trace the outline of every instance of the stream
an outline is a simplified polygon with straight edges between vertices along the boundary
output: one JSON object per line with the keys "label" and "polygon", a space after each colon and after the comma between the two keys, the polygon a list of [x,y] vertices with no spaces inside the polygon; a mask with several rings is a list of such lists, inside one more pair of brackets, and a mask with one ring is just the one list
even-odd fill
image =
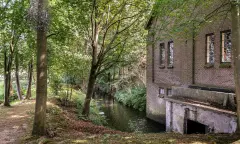
{"label": "stream", "polygon": [[145,112],[141,112],[132,108],[127,107],[117,102],[118,101],[113,102],[113,100],[107,100],[102,97],[100,98],[96,98],[94,99],[98,101],[98,106],[100,110],[100,113],[104,115],[107,119],[108,124],[107,126],[113,129],[118,130],[125,132],[133,132],[150,133],[154,133],[165,132],[165,125],[163,125],[147,118]]}

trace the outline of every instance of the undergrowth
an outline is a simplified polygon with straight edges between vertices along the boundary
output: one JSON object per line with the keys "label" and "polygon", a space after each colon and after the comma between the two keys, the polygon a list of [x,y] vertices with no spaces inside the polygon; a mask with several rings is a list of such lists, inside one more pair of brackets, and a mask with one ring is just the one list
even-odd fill
{"label": "undergrowth", "polygon": [[115,97],[116,100],[123,104],[127,106],[132,107],[135,109],[137,109],[141,111],[144,111],[146,108],[146,88],[144,87],[138,86],[136,87],[128,88],[126,89],[117,91],[114,97]]}
{"label": "undergrowth", "polygon": [[67,89],[65,88],[63,88],[63,90],[59,92],[59,96],[58,97],[63,101],[69,102],[68,101],[74,105],[75,106],[76,106],[78,113],[78,118],[82,120],[90,121],[95,124],[98,125],[105,125],[107,124],[106,117],[104,115],[100,115],[100,113],[99,109],[97,105],[97,101],[96,101],[92,99],[91,101],[90,108],[90,112],[89,117],[86,117],[81,114],[82,112],[85,98],[85,94],[79,90],[74,90],[73,88],[71,98],[71,100],[69,95],[68,97],[66,93]]}

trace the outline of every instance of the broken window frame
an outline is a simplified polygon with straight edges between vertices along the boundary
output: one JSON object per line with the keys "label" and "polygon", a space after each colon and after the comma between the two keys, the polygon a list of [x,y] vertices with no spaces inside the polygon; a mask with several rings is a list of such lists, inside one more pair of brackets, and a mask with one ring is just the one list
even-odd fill
{"label": "broken window frame", "polygon": [[[173,41],[169,41],[168,44],[168,66],[171,67],[173,66],[174,62],[174,42]],[[172,49],[172,53],[171,51]]]}
{"label": "broken window frame", "polygon": [[215,61],[215,37],[214,33],[209,33],[211,34],[206,34],[206,40],[205,38],[206,48],[206,54],[205,63],[207,64],[214,65]]}
{"label": "broken window frame", "polygon": [[159,48],[160,53],[159,51],[160,57],[159,55],[160,61],[160,66],[164,66],[165,64],[166,55],[165,50],[165,44],[164,43],[160,43]]}
{"label": "broken window frame", "polygon": [[[232,59],[232,44],[231,37],[232,35],[231,30],[224,30],[226,31],[221,31],[220,34],[220,55],[221,53],[220,59],[221,63],[231,63]],[[228,34],[230,35],[230,39],[227,40],[229,41],[225,41],[225,37],[223,40],[223,34]],[[229,42],[230,44],[230,49],[229,51],[231,52],[228,52],[228,56],[226,56],[227,47],[229,46]],[[224,59],[224,55],[225,57],[229,57],[227,61],[227,58]]]}

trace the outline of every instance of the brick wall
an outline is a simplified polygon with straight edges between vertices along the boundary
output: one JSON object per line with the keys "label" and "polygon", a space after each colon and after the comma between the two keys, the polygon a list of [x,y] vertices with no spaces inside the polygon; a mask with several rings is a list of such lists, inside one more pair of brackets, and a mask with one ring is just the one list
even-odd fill
{"label": "brick wall", "polygon": [[[195,67],[195,81],[197,85],[216,86],[214,87],[228,88],[233,89],[234,87],[234,79],[233,60],[232,63],[232,67],[230,68],[219,68],[220,64],[220,49],[221,45],[220,40],[220,32],[226,30],[230,30],[231,28],[231,21],[227,19],[224,21],[220,20],[202,29],[198,36],[196,40],[196,49],[195,56],[196,60]],[[215,48],[214,46],[215,60],[214,67],[208,68],[204,68],[206,59],[205,58],[206,48],[205,37],[206,39],[206,34],[210,34],[208,33],[214,33],[215,37]]]}
{"label": "brick wall", "polygon": [[[182,40],[174,39],[174,63],[172,69],[168,68],[167,62],[168,46],[169,39],[162,41],[156,38],[162,33],[156,32],[155,35],[155,43],[149,43],[147,47],[147,112],[147,117],[162,123],[166,122],[165,121],[165,102],[162,98],[158,97],[159,93],[159,87],[164,88],[166,94],[167,88],[174,86],[181,86],[186,87],[193,84],[192,58],[193,54],[192,47],[192,40]],[[195,51],[195,69],[194,80],[196,85],[206,86],[210,86],[222,88],[234,89],[234,81],[233,68],[219,68],[220,64],[220,31],[227,30],[231,28],[231,20],[220,20],[213,23],[203,28],[195,40],[196,44]],[[206,54],[206,45],[205,40],[206,34],[210,33],[215,33],[215,62],[214,67],[210,68],[205,68]],[[160,67],[160,43],[165,43],[165,52],[166,58],[165,63],[165,67]],[[153,37],[150,38],[153,39]]]}

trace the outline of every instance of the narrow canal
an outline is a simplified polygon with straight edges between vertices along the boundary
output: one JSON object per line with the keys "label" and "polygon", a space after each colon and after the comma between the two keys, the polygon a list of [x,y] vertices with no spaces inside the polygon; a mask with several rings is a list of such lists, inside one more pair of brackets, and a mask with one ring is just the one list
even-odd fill
{"label": "narrow canal", "polygon": [[133,132],[150,133],[154,133],[165,132],[165,125],[160,124],[147,118],[146,119],[146,114],[145,112],[141,112],[125,106],[115,101],[115,102],[102,98],[97,98],[99,108],[102,114],[107,118],[108,126],[108,127],[125,132]]}

